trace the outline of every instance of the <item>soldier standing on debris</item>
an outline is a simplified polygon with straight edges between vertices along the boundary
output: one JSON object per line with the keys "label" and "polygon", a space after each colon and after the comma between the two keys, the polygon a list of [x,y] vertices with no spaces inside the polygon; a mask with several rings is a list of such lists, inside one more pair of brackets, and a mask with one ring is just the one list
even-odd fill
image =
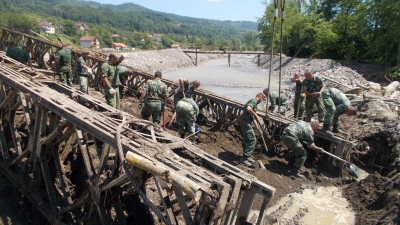
{"label": "soldier standing on debris", "polygon": [[263,94],[266,96],[270,95],[269,96],[269,99],[271,104],[269,108],[269,109],[272,113],[275,109],[276,107],[276,105],[280,105],[279,113],[284,116],[286,112],[288,107],[288,103],[287,98],[286,96],[282,94],[279,97],[279,93],[275,91],[269,91],[268,87],[263,90]]}
{"label": "soldier standing on debris", "polygon": [[85,50],[82,51],[82,56],[78,58],[77,62],[76,63],[76,67],[77,79],[80,87],[80,91],[84,93],[88,93],[88,75],[91,75],[92,72],[90,67],[86,64],[88,63],[87,60],[89,55],[89,51],[85,49]]}
{"label": "soldier standing on debris", "polygon": [[54,60],[57,65],[59,66],[60,72],[59,78],[61,82],[69,86],[72,86],[72,80],[71,61],[71,51],[66,44],[62,44],[62,49],[58,51],[56,55]]}
{"label": "soldier standing on debris", "polygon": [[7,49],[6,56],[11,58],[25,65],[27,64],[30,66],[31,70],[33,70],[32,63],[29,54],[21,48],[14,45],[14,41],[8,40],[10,41],[6,41],[5,45],[6,43]]}
{"label": "soldier standing on debris", "polygon": [[[142,108],[141,113],[142,119],[149,120],[149,117],[152,116],[153,123],[158,126],[160,123],[162,110],[166,108],[166,104],[168,101],[168,93],[166,84],[161,81],[162,74],[160,71],[156,71],[154,80],[150,80],[144,85],[144,89],[141,94],[139,102],[139,108]],[[142,107],[143,98],[144,100],[144,107]]]}
{"label": "soldier standing on debris", "polygon": [[305,98],[306,96],[304,92],[303,94],[302,87],[302,78],[300,72],[296,72],[295,71],[294,76],[291,80],[292,82],[296,82],[295,92],[294,109],[294,118],[297,119],[302,120],[305,108]]}
{"label": "soldier standing on debris", "polygon": [[116,55],[112,53],[112,54],[109,55],[109,60],[102,64],[101,69],[101,74],[102,80],[104,85],[105,97],[107,104],[117,109],[120,109],[120,100],[119,91],[114,90],[118,88],[121,83],[118,74],[116,73],[116,69],[117,65],[123,61],[124,57],[123,54],[119,59]]}
{"label": "soldier standing on debris", "polygon": [[325,112],[322,101],[320,97],[321,93],[324,89],[325,87],[322,79],[320,76],[314,75],[308,70],[305,73],[305,78],[306,78],[303,82],[302,87],[303,85],[303,91],[306,95],[306,104],[305,102],[306,110],[306,117],[303,121],[309,122],[311,121],[313,110],[314,104],[316,104],[318,109],[318,119],[319,121],[323,121]]}
{"label": "soldier standing on debris", "polygon": [[[344,94],[339,90],[335,88],[327,88],[323,90],[321,95],[326,111],[324,119],[323,130],[330,135],[333,136],[332,132],[336,133],[340,133],[339,126],[339,118],[342,114],[346,114],[348,116],[357,115],[357,108],[350,105],[350,102]],[[331,130],[331,122],[333,122],[333,130]]]}
{"label": "soldier standing on debris", "polygon": [[[256,113],[257,109],[257,105],[264,100],[264,96],[265,97],[263,93],[258,93],[255,98],[249,100],[244,106],[243,111],[240,117],[240,124],[242,132],[243,140],[242,138],[243,155],[239,162],[247,166],[251,166],[254,161],[251,157],[255,147],[256,139],[252,125],[252,122],[259,130],[259,124],[256,122],[261,120]],[[253,120],[256,119],[257,121]]]}
{"label": "soldier standing on debris", "polygon": [[123,66],[117,66],[116,71],[117,75],[118,74],[121,84],[119,87],[119,90],[120,98],[123,98],[124,93],[125,94],[124,90],[124,86],[128,85],[127,84],[127,82],[130,76],[134,74],[133,73],[131,69],[130,71],[127,67]]}
{"label": "soldier standing on debris", "polygon": [[195,139],[195,122],[199,113],[199,109],[197,105],[192,98],[186,97],[187,98],[182,98],[176,105],[176,114],[177,122],[179,126],[179,130],[178,133],[182,139],[183,138],[184,138],[186,133],[188,135],[189,139],[192,143]]}
{"label": "soldier standing on debris", "polygon": [[[194,91],[195,90],[200,87],[200,82],[199,80],[195,80],[192,82],[188,82],[190,81],[183,79],[185,78],[180,78],[179,81],[179,88],[178,86],[175,90],[174,97],[174,107],[176,110],[176,106],[179,101],[185,97],[187,98],[191,98]],[[175,111],[170,122],[168,126],[172,126],[172,124],[176,116],[176,112]]]}
{"label": "soldier standing on debris", "polygon": [[303,165],[307,157],[307,151],[303,148],[302,142],[305,142],[307,145],[307,147],[319,153],[323,152],[323,148],[317,147],[314,143],[314,131],[318,129],[319,125],[318,121],[313,121],[309,123],[302,121],[297,121],[286,128],[282,133],[281,138],[283,142],[289,149],[293,151],[289,163],[292,168],[291,173],[297,177],[302,178],[306,178],[299,171]]}

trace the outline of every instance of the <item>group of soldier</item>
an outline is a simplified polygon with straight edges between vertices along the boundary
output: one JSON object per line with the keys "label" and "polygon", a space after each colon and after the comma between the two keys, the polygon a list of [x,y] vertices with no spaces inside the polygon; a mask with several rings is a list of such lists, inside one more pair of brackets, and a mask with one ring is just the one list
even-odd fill
{"label": "group of soldier", "polygon": [[[339,89],[326,87],[321,77],[313,74],[307,70],[304,74],[304,81],[299,71],[295,73],[291,81],[296,83],[294,103],[294,118],[298,121],[286,127],[281,136],[283,143],[292,151],[290,163],[292,173],[297,177],[304,178],[300,171],[307,157],[307,152],[302,143],[306,144],[308,148],[320,153],[325,151],[314,144],[314,133],[319,127],[319,122],[323,123],[322,131],[327,135],[332,136],[336,133],[340,133],[339,126],[339,118],[343,113],[349,116],[356,115],[358,109],[353,107],[345,95]],[[256,140],[252,124],[259,130],[261,120],[257,114],[257,105],[265,100],[267,96],[271,104],[268,110],[273,111],[278,107],[280,114],[285,115],[289,105],[287,97],[267,88],[250,100],[244,106],[242,115],[240,117],[240,124],[243,137],[242,141],[243,155],[239,162],[250,167],[254,161],[251,157],[256,144]],[[171,120],[170,126],[175,118],[179,127],[178,133],[182,139],[186,136],[192,142],[195,137],[195,122],[199,114],[199,108],[192,98],[193,93],[200,85],[200,81],[196,80],[191,82],[180,77],[179,86],[175,89],[174,98],[174,114]],[[141,111],[141,118],[148,121],[151,115],[154,125],[160,126],[161,116],[169,100],[167,85],[161,81],[162,73],[158,70],[152,79],[145,84],[143,90],[140,94],[139,107]],[[120,87],[125,85],[132,71],[123,66],[118,65],[125,59],[112,53],[108,56],[108,60],[102,64],[100,73],[107,104],[120,110]],[[71,52],[68,46],[63,44],[62,49],[57,52],[54,60],[60,71],[59,78],[62,83],[72,87]],[[91,69],[88,64],[89,51],[83,50],[82,55],[78,59],[76,65],[76,79],[82,92],[88,93],[88,78],[92,73]],[[28,64],[32,69],[32,65],[29,55],[23,49],[16,47],[12,41],[6,41],[8,49],[6,55],[24,64]],[[316,105],[318,113],[318,121],[312,120],[314,105]],[[333,123],[333,129],[330,128]]]}
{"label": "group of soldier", "polygon": [[[302,143],[306,144],[308,148],[322,154],[324,149],[314,144],[314,133],[319,127],[319,121],[323,123],[321,131],[330,136],[334,136],[334,133],[343,133],[339,128],[339,117],[344,114],[351,116],[357,114],[357,108],[352,106],[346,96],[339,89],[326,87],[321,77],[313,74],[307,70],[304,74],[305,79],[303,80],[300,72],[296,72],[291,80],[296,83],[294,105],[294,118],[298,121],[285,128],[281,136],[282,141],[292,152],[289,162],[292,172],[296,177],[303,178],[305,177],[299,172],[307,157],[307,152]],[[243,151],[243,155],[239,162],[247,166],[252,166],[254,160],[250,157],[255,147],[256,141],[252,124],[258,129],[260,129],[259,124],[260,119],[256,112],[257,108],[257,104],[261,103],[268,95],[271,105],[267,110],[274,111],[277,105],[279,105],[279,113],[285,115],[288,105],[287,97],[266,88],[254,98],[249,100],[244,107],[240,122],[243,138],[242,143]],[[318,117],[318,121],[312,120],[314,105],[317,105]],[[333,129],[330,127],[333,123]],[[305,110],[305,116],[303,116]]]}

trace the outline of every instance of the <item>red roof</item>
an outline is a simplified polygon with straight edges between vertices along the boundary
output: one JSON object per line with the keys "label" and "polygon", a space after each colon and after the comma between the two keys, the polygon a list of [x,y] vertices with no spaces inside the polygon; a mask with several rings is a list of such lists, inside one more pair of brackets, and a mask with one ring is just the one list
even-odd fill
{"label": "red roof", "polygon": [[78,40],[83,41],[95,41],[96,37],[94,36],[83,36]]}
{"label": "red roof", "polygon": [[127,46],[123,43],[113,43],[112,42],[113,46],[117,47],[126,48]]}
{"label": "red roof", "polygon": [[162,34],[154,34],[153,37],[162,37]]}

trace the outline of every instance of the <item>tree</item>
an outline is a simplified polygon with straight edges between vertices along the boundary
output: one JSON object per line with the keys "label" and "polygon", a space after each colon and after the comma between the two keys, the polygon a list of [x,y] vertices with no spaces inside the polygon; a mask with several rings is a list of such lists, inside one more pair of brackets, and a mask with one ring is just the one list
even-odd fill
{"label": "tree", "polygon": [[70,20],[66,20],[63,25],[63,30],[64,34],[66,34],[72,36],[76,35],[77,33],[77,29],[75,25],[74,21]]}
{"label": "tree", "polygon": [[231,43],[232,41],[232,50],[236,51],[240,51],[241,49],[241,40],[238,38],[232,38]]}

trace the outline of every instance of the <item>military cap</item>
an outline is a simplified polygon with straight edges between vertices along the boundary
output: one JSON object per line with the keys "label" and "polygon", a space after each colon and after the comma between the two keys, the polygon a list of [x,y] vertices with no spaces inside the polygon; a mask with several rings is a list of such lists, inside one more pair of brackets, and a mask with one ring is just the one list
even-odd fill
{"label": "military cap", "polygon": [[89,54],[90,53],[89,50],[85,49],[83,51],[82,49],[82,54]]}

